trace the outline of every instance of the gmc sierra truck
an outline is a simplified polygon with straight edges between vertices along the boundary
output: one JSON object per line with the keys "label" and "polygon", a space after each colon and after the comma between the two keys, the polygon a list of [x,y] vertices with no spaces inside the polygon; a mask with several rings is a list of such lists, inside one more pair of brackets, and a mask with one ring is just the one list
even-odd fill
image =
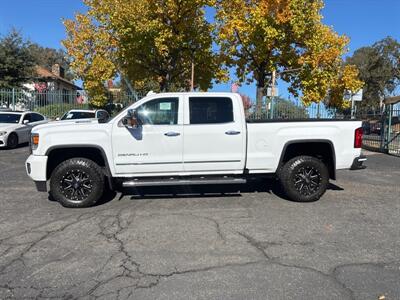
{"label": "gmc sierra truck", "polygon": [[326,191],[330,179],[336,180],[336,169],[361,169],[366,158],[361,155],[362,130],[360,121],[306,120],[293,120],[256,122],[246,121],[245,112],[240,95],[233,93],[164,93],[150,95],[135,103],[106,123],[90,120],[52,123],[33,128],[31,136],[31,154],[26,162],[27,173],[34,181],[39,191],[50,191],[52,197],[66,207],[86,207],[95,204],[102,196],[106,189],[116,190],[142,186],[237,184],[245,184],[249,178],[273,176],[278,179],[288,198],[295,201],[306,202],[318,200]]}

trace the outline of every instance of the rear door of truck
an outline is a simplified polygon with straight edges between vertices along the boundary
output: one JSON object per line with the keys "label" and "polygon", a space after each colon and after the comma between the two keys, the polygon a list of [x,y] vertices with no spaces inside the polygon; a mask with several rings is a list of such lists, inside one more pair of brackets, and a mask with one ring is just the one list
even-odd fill
{"label": "rear door of truck", "polygon": [[188,173],[199,174],[203,173],[212,174],[238,174],[242,173],[245,166],[246,138],[246,126],[240,103],[236,97],[217,95],[209,95],[205,94],[193,95],[188,94],[184,100],[184,141],[183,152],[184,170]]}

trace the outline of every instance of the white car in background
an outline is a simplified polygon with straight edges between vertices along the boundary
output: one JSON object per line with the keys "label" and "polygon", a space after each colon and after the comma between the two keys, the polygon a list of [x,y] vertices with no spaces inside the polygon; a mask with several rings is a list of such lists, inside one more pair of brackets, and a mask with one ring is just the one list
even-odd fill
{"label": "white car in background", "polygon": [[31,131],[34,126],[43,124],[49,121],[42,115],[38,113],[34,112],[0,111],[0,147],[7,147],[12,149],[16,147],[20,144],[29,142],[30,136]]}
{"label": "white car in background", "polygon": [[89,119],[97,119],[107,121],[110,117],[109,113],[105,110],[100,109],[98,110],[75,109],[74,109],[65,113],[61,118],[58,118],[55,120],[60,121],[72,120]]}

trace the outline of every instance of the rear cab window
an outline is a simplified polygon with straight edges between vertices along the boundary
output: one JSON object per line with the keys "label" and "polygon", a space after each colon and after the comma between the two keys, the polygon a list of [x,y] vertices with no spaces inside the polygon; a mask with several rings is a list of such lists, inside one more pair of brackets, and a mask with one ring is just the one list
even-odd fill
{"label": "rear cab window", "polygon": [[234,115],[232,99],[228,97],[189,97],[189,120],[190,124],[217,124],[234,122]]}

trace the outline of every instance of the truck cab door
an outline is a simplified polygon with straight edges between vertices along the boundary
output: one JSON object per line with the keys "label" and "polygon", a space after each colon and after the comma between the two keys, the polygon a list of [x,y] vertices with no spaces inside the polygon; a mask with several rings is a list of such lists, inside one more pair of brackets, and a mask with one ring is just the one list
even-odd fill
{"label": "truck cab door", "polygon": [[118,121],[114,122],[112,136],[112,141],[114,165],[117,176],[160,176],[183,172],[183,118],[182,99],[178,97],[165,96],[151,99],[134,108],[137,112],[140,119],[141,123],[137,128],[130,128],[123,125],[122,123],[123,115]]}
{"label": "truck cab door", "polygon": [[202,174],[236,174],[243,173],[245,165],[246,143],[246,126],[244,118],[244,112],[241,105],[235,97],[209,96],[207,94],[196,96],[186,96],[185,101],[184,148],[183,152],[184,167],[185,173]]}

